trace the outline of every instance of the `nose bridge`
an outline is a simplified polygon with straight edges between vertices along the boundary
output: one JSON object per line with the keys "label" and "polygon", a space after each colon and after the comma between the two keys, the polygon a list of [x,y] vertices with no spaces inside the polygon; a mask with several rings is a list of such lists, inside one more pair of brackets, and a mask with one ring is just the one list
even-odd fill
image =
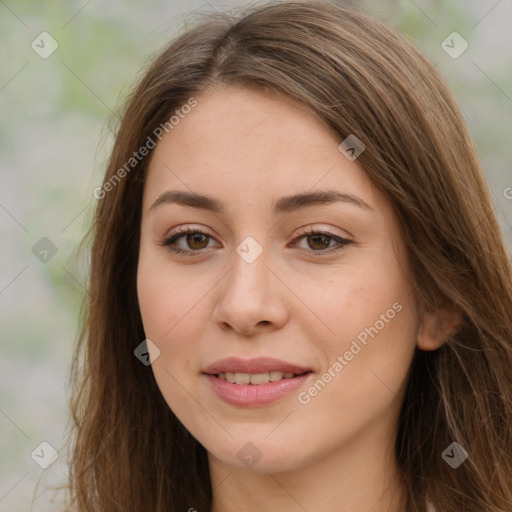
{"label": "nose bridge", "polygon": [[232,268],[226,277],[224,284],[220,289],[215,310],[216,322],[224,325],[229,325],[236,330],[242,332],[250,332],[259,324],[282,324],[286,316],[285,307],[277,292],[278,288],[271,283],[272,278],[269,266],[269,257],[270,251],[262,246],[254,237],[248,236],[236,247],[232,257]]}
{"label": "nose bridge", "polygon": [[[253,236],[247,236],[235,249],[235,254],[233,254],[233,268],[230,279],[230,288],[234,288],[235,291],[255,296],[258,295],[264,295],[268,280],[268,259],[269,251],[268,247],[264,248]],[[246,295],[245,299],[251,302],[251,296]]]}

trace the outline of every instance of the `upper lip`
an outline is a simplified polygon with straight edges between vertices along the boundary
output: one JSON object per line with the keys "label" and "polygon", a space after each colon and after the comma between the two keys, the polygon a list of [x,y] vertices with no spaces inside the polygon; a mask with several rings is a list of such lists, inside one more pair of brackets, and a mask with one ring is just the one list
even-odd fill
{"label": "upper lip", "polygon": [[234,357],[229,357],[217,361],[207,367],[203,372],[207,374],[216,374],[229,372],[232,373],[247,373],[251,374],[260,373],[266,373],[272,371],[279,371],[285,373],[301,374],[308,371],[308,368],[296,365],[288,362],[273,358],[265,358],[267,357],[248,359],[242,359]]}

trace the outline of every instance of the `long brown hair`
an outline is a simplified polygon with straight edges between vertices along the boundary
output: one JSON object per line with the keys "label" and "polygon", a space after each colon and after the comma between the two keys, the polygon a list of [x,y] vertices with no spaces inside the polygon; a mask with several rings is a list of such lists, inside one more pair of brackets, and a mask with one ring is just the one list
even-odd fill
{"label": "long brown hair", "polygon": [[[464,321],[459,331],[435,352],[416,351],[399,423],[396,456],[407,487],[406,510],[426,512],[428,501],[439,511],[512,511],[512,267],[474,146],[453,96],[429,60],[391,26],[363,12],[322,0],[261,4],[239,15],[215,14],[182,32],[155,58],[131,96],[122,117],[104,179],[104,184],[89,235],[92,239],[89,292],[84,327],[77,345],[72,371],[74,390],[71,403],[75,425],[70,470],[70,511],[175,512],[192,508],[205,512],[210,508],[212,492],[205,449],[186,431],[161,396],[151,370],[134,357],[134,350],[145,338],[135,290],[143,188],[149,155],[126,167],[128,161],[169,117],[194,97],[200,103],[200,94],[214,84],[235,85],[296,100],[320,119],[341,141],[354,133],[367,147],[357,161],[393,204],[408,249],[414,290],[424,312],[448,306],[460,311]],[[457,470],[449,466],[440,454],[454,441],[463,447],[470,456]]]}

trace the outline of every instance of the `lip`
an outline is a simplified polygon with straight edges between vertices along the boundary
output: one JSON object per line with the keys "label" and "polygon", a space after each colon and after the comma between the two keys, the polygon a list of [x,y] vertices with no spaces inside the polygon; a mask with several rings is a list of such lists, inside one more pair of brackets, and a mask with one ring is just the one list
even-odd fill
{"label": "lip", "polygon": [[229,372],[234,373],[264,373],[272,371],[280,371],[284,373],[289,373],[300,374],[311,370],[308,368],[299,366],[279,359],[263,357],[259,358],[247,359],[246,360],[234,357],[231,357],[219,360],[207,367],[203,372],[212,375]]}
{"label": "lip", "polygon": [[272,403],[277,401],[297,390],[313,373],[308,372],[301,375],[291,378],[259,385],[242,385],[230,383],[213,375],[206,375],[213,389],[217,396],[229,404],[241,407],[256,407]]}
{"label": "lip", "polygon": [[[261,406],[275,402],[287,396],[302,386],[312,373],[310,369],[280,360],[272,358],[258,358],[245,360],[231,357],[218,361],[207,367],[204,373],[216,395],[225,402],[240,407],[254,407]],[[246,385],[234,384],[217,377],[217,373],[265,373],[272,371],[279,371],[285,373],[299,374],[295,377],[259,385]]]}

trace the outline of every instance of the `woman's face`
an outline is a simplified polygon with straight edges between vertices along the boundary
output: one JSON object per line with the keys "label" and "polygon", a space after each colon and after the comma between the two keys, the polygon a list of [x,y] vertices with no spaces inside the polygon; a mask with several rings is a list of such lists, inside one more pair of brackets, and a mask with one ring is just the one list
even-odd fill
{"label": "woman's face", "polygon": [[[286,471],[309,465],[327,457],[357,449],[378,454],[392,445],[406,381],[420,327],[410,288],[404,247],[389,201],[368,179],[360,166],[340,151],[338,141],[317,119],[280,99],[241,89],[229,88],[197,96],[198,105],[158,143],[152,156],[144,191],[137,287],[140,309],[153,360],[152,368],[163,397],[182,423],[207,450],[215,463],[261,471]],[[188,228],[200,232],[195,234],[182,234]]]}

